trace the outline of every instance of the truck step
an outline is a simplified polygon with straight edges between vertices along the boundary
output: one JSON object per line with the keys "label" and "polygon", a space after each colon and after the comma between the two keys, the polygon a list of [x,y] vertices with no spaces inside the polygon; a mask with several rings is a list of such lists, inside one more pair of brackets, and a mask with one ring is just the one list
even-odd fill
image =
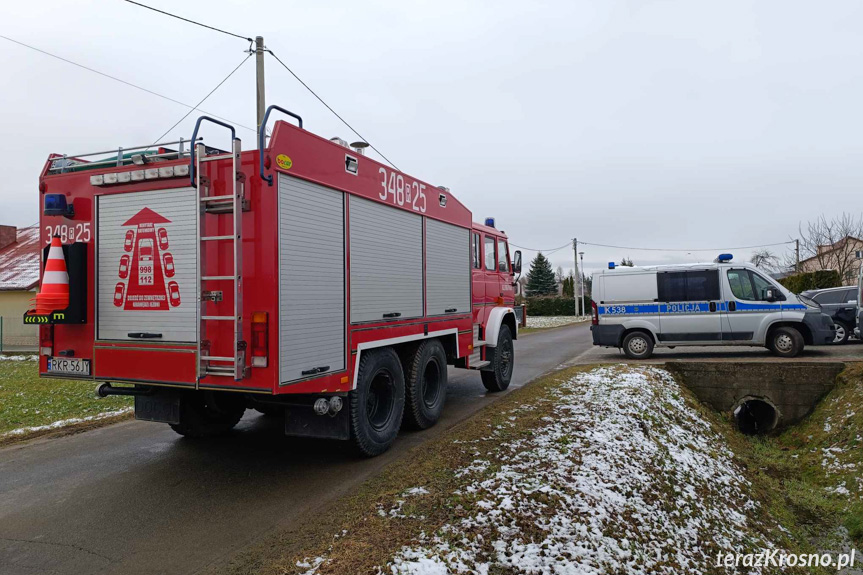
{"label": "truck step", "polygon": [[483,340],[474,340],[473,343],[473,349],[476,349],[480,347],[485,346],[487,342]]}
{"label": "truck step", "polygon": [[481,360],[475,363],[471,362],[470,369],[478,370],[483,368],[491,364],[491,362],[486,360]]}

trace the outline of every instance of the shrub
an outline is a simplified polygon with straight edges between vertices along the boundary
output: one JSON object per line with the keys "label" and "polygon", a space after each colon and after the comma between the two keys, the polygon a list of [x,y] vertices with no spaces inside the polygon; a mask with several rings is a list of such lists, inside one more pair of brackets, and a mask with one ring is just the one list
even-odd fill
{"label": "shrub", "polygon": [[834,270],[819,270],[819,271],[797,274],[778,280],[783,286],[793,293],[798,294],[804,291],[818,289],[822,289],[842,286],[841,278],[838,272]]}
{"label": "shrub", "polygon": [[[549,296],[525,297],[525,302],[527,305],[527,316],[575,316],[575,304],[574,299],[569,297]],[[591,307],[591,298],[586,295],[584,300],[585,302],[585,314],[588,314]]]}

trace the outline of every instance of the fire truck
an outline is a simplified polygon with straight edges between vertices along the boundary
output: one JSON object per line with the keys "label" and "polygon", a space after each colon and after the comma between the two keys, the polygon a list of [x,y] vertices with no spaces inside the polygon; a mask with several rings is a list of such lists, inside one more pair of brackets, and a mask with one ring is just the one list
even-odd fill
{"label": "fire truck", "polygon": [[[134,395],[136,419],[167,423],[178,433],[191,437],[213,436],[231,430],[249,408],[283,417],[287,435],[352,440],[364,455],[378,455],[390,446],[402,425],[420,430],[436,424],[445,402],[448,366],[479,371],[488,392],[506,390],[512,376],[517,332],[513,276],[521,271],[521,253],[510,253],[506,236],[490,218],[480,225],[447,188],[431,185],[366,157],[362,144],[322,138],[302,128],[302,118],[277,105],[267,108],[263,126],[274,110],[291,118],[275,122],[268,143],[262,126],[256,149],[243,151],[233,126],[205,115],[198,119],[191,140],[86,154],[49,156],[39,179],[41,224],[45,248],[59,236],[68,273],[69,303],[66,309],[29,311],[23,321],[40,325],[40,376],[94,380],[99,395]],[[230,134],[230,150],[211,148],[198,134],[203,124]]]}

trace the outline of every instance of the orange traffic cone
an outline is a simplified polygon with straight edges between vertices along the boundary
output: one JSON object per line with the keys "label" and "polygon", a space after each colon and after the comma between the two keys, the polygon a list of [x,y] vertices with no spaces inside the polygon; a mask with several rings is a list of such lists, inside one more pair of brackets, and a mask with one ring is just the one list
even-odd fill
{"label": "orange traffic cone", "polygon": [[59,236],[53,236],[42,278],[40,293],[36,297],[36,314],[46,314],[58,310],[66,309],[69,305],[69,278],[61,242]]}

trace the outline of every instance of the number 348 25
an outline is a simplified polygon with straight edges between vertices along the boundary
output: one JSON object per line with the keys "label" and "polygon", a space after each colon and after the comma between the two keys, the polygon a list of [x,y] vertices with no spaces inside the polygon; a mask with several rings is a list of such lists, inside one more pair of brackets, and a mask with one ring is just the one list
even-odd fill
{"label": "number 348 25", "polygon": [[60,237],[62,244],[80,242],[87,243],[91,241],[91,223],[87,222],[70,225],[45,226],[45,243],[49,244],[55,235]]}
{"label": "number 348 25", "polygon": [[402,206],[409,205],[416,212],[426,213],[426,197],[425,193],[426,185],[413,181],[407,181],[403,175],[395,172],[391,172],[380,166],[379,171],[381,178],[381,185],[382,189],[379,193],[380,199],[385,201],[389,198],[395,204]]}

